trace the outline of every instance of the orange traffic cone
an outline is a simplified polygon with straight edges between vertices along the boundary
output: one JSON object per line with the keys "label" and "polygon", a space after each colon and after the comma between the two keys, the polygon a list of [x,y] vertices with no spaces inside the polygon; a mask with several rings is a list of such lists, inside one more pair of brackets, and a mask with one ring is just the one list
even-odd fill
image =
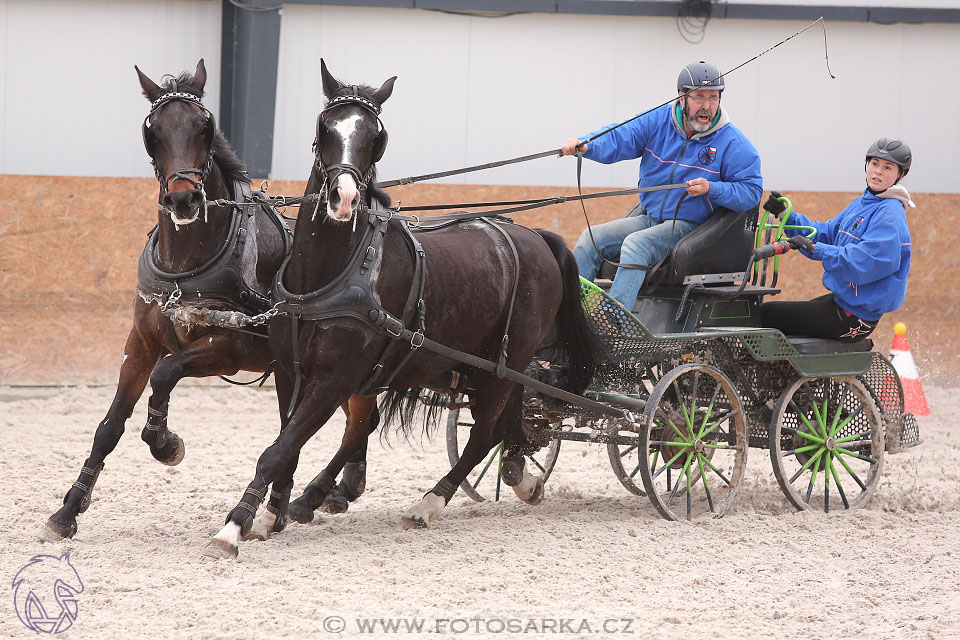
{"label": "orange traffic cone", "polygon": [[920,379],[905,336],[906,328],[905,323],[899,322],[894,325],[894,336],[890,352],[890,360],[901,380],[904,396],[904,411],[915,415],[924,416],[930,415],[930,410],[927,403]]}

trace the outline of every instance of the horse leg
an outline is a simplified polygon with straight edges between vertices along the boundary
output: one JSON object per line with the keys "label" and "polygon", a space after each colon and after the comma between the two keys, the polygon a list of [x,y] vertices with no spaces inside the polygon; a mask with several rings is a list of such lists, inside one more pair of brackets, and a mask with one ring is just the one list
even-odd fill
{"label": "horse leg", "polygon": [[541,478],[530,473],[527,468],[522,450],[525,440],[522,430],[523,391],[521,386],[516,386],[510,396],[504,409],[498,419],[498,428],[505,434],[504,443],[504,453],[500,472],[504,483],[512,488],[518,497],[529,504],[535,505],[541,502],[544,492],[544,484]]}
{"label": "horse leg", "polygon": [[[239,540],[251,532],[257,510],[267,495],[267,487],[272,483],[286,481],[281,476],[294,467],[302,447],[329,419],[340,403],[332,397],[328,389],[321,388],[319,384],[309,384],[293,415],[282,429],[279,436],[263,453],[258,460],[255,478],[248,485],[240,502],[227,516],[225,524],[204,550],[203,555],[216,558],[237,558]],[[325,376],[317,376],[321,380],[325,380]]]}
{"label": "horse leg", "polygon": [[[367,440],[379,421],[378,413],[374,419],[376,408],[376,397],[351,396],[343,406],[348,419],[340,447],[325,469],[319,474],[305,487],[303,495],[290,505],[290,515],[296,522],[307,523],[313,520],[315,510],[325,504],[334,489],[334,480],[343,468],[345,477],[338,487],[346,483],[346,488],[341,495],[353,495],[355,500],[363,491],[365,483],[365,457]],[[346,511],[348,498],[344,498],[342,511]]]}
{"label": "horse leg", "polygon": [[[265,541],[275,533],[281,532],[287,526],[290,496],[294,485],[293,477],[298,463],[299,454],[296,455],[292,465],[288,465],[279,478],[271,484],[270,498],[265,508],[254,520],[251,530],[243,539]],[[292,393],[292,384],[280,368],[275,373],[276,386],[281,418],[281,433],[286,427],[286,412]]]}
{"label": "horse leg", "polygon": [[77,515],[86,511],[90,503],[94,487],[104,466],[104,460],[115,448],[125,429],[125,422],[130,416],[145,387],[150,373],[160,354],[160,343],[148,343],[135,325],[126,341],[117,390],[115,397],[105,417],[97,427],[90,455],[83,463],[79,477],[65,495],[62,507],[49,518],[41,535],[41,539],[51,542],[73,537],[77,530]]}
{"label": "horse leg", "polygon": [[141,439],[149,445],[151,453],[155,459],[168,466],[175,466],[181,462],[185,453],[184,442],[178,435],[168,429],[167,421],[170,393],[182,378],[213,375],[225,367],[230,369],[231,336],[212,334],[183,347],[180,351],[160,360],[150,377],[152,393],[148,401],[148,414],[146,423],[141,433]]}
{"label": "horse leg", "polygon": [[[365,430],[366,435],[360,448],[347,462],[343,469],[342,476],[332,492],[325,499],[321,507],[325,511],[332,514],[347,512],[350,503],[358,499],[365,489],[367,444],[370,436],[380,424],[380,416],[376,406],[376,398],[367,398],[353,395],[347,404],[348,432],[354,433]],[[343,438],[347,437],[346,431]],[[356,425],[351,423],[357,421]]]}
{"label": "horse leg", "polygon": [[458,462],[422,499],[405,513],[401,521],[402,526],[406,529],[427,527],[430,521],[434,520],[448,503],[470,471],[485,458],[492,448],[504,438],[504,424],[499,418],[515,386],[514,382],[503,380],[496,380],[491,384],[477,391],[477,401],[472,410],[474,425],[470,431],[470,435]]}

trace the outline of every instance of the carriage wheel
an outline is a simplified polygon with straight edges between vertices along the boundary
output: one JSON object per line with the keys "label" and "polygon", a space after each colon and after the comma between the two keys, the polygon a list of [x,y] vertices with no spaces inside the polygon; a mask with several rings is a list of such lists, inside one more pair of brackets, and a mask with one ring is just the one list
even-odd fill
{"label": "carriage wheel", "polygon": [[[464,493],[477,502],[488,500],[499,501],[502,491],[511,489],[502,480],[500,473],[503,453],[503,442],[499,442],[489,453],[486,458],[471,471],[460,486]],[[462,448],[459,443],[466,444],[472,424],[464,395],[459,395],[448,413],[446,429],[446,438],[448,457],[451,465],[455,465],[459,460]],[[531,473],[540,477],[546,482],[553,470],[559,455],[560,439],[553,439],[547,447],[530,456],[525,456],[526,469]]]}
{"label": "carriage wheel", "polygon": [[646,494],[662,516],[671,520],[723,515],[733,502],[741,484],[746,463],[747,449],[745,417],[737,393],[729,379],[715,367],[703,364],[687,364],[673,369],[664,375],[651,392],[640,428],[639,450],[644,462],[640,470]]}
{"label": "carriage wheel", "polygon": [[628,445],[612,441],[607,443],[607,451],[611,466],[618,480],[628,491],[636,495],[645,496],[646,494],[642,487],[642,481],[638,482],[638,474],[644,465],[643,458],[640,454],[639,437],[639,428],[637,423],[631,423],[624,420],[612,420],[608,423],[607,430],[608,435],[612,437],[625,436],[633,438],[634,442]]}
{"label": "carriage wheel", "polygon": [[883,424],[880,412],[871,396],[862,383],[854,377],[835,377],[831,378],[800,378],[784,391],[777,403],[769,431],[771,460],[776,478],[787,499],[799,510],[816,509],[825,511],[858,509],[868,503],[878,486],[883,462]]}
{"label": "carriage wheel", "polygon": [[[623,420],[610,420],[607,424],[607,433],[611,438],[620,437],[633,438],[633,442],[629,444],[623,444],[611,441],[607,443],[607,451],[609,460],[615,475],[621,484],[630,492],[639,496],[647,496],[642,486],[642,481],[638,482],[638,475],[643,464],[639,446],[639,424]],[[643,389],[647,395],[662,377],[665,367],[661,364],[654,364],[645,366],[645,375],[643,381]]]}

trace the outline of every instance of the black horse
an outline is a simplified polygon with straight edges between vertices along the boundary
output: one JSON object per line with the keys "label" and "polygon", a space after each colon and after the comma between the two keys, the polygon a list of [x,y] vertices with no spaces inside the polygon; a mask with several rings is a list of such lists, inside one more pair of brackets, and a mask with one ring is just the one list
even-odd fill
{"label": "black horse", "polygon": [[[589,329],[582,310],[575,260],[558,236],[503,222],[478,220],[411,235],[381,207],[388,203],[387,195],[374,189],[375,165],[384,151],[388,136],[378,121],[382,103],[391,95],[395,77],[376,88],[343,85],[322,66],[323,89],[329,101],[317,120],[316,155],[305,194],[318,194],[316,207],[301,207],[291,256],[279,272],[274,294],[282,313],[270,321],[270,344],[277,362],[276,379],[281,412],[281,433],[258,459],[255,477],[204,554],[219,557],[236,557],[239,539],[255,528],[269,531],[271,522],[286,518],[287,500],[301,449],[351,394],[375,394],[385,379],[393,392],[429,385],[452,369],[471,377],[475,403],[472,409],[475,425],[458,464],[403,517],[404,526],[426,526],[442,510],[471,469],[502,439],[521,439],[522,388],[510,380],[421,347],[424,336],[455,350],[496,362],[505,351],[505,366],[522,372],[549,331],[555,326],[570,365],[563,387],[578,393],[587,387],[594,368]],[[324,473],[329,482],[312,485],[316,505],[329,490],[342,465],[365,446],[370,424],[361,429],[348,426],[340,449]],[[538,501],[540,488],[522,470],[516,479],[528,501]],[[388,347],[405,328],[395,319],[403,319],[416,330],[396,351]],[[254,519],[271,483],[275,487],[265,511]],[[416,317],[425,318],[423,332],[417,328]]]}
{"label": "black horse", "polygon": [[108,413],[96,430],[92,449],[77,480],[64,497],[63,507],[48,519],[42,536],[51,541],[73,536],[77,529],[76,515],[85,511],[107,455],[115,449],[128,418],[149,380],[152,389],[146,425],[141,435],[155,458],[166,465],[178,465],[185,452],[183,440],[167,428],[168,401],[171,391],[182,378],[235,374],[240,370],[264,372],[273,360],[266,337],[230,330],[173,324],[160,308],[175,291],[185,304],[198,304],[215,309],[263,310],[273,280],[289,248],[288,234],[273,214],[263,209],[205,205],[208,199],[239,199],[250,188],[246,171],[201,100],[207,75],[202,58],[194,74],[184,73],[159,86],[135,67],[144,95],[153,104],[143,124],[143,140],[159,180],[158,223],[140,259],[137,296],[134,301],[133,325],[126,342],[117,391]]}

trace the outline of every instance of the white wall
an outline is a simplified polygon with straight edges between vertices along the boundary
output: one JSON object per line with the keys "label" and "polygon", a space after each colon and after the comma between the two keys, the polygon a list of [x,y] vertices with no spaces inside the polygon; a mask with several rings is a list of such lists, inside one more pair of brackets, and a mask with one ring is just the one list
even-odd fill
{"label": "white wall", "polygon": [[[273,165],[273,178],[305,179],[310,168],[314,121],[323,103],[318,62],[322,55],[333,73],[343,81],[377,85],[393,74],[399,79],[381,118],[390,131],[390,143],[380,167],[381,179],[433,172],[558,148],[562,140],[626,118],[674,97],[677,72],[687,62],[706,58],[727,71],[806,26],[806,22],[758,20],[712,20],[701,43],[693,46],[680,36],[674,19],[614,16],[525,14],[499,18],[470,17],[429,11],[286,4],[283,9]],[[903,137],[913,148],[916,160],[906,186],[916,192],[960,192],[953,163],[960,140],[960,120],[955,113],[960,87],[945,70],[960,57],[960,24],[892,25],[836,22],[826,24],[833,80],[826,71],[822,30],[816,26],[729,76],[723,105],[761,152],[766,189],[859,191],[863,183],[862,155],[871,142],[879,136]],[[551,158],[451,179],[447,182],[548,185],[575,185],[574,160]],[[588,162],[583,179],[587,185],[622,187],[636,184],[636,162],[625,162],[609,167]]]}
{"label": "white wall", "polygon": [[206,105],[217,114],[219,105],[221,30],[221,6],[218,0],[0,0],[0,173],[58,175],[152,176],[153,172],[141,140],[140,125],[150,105],[142,95],[134,64],[158,83],[164,74],[192,73],[203,56],[208,73]]}

